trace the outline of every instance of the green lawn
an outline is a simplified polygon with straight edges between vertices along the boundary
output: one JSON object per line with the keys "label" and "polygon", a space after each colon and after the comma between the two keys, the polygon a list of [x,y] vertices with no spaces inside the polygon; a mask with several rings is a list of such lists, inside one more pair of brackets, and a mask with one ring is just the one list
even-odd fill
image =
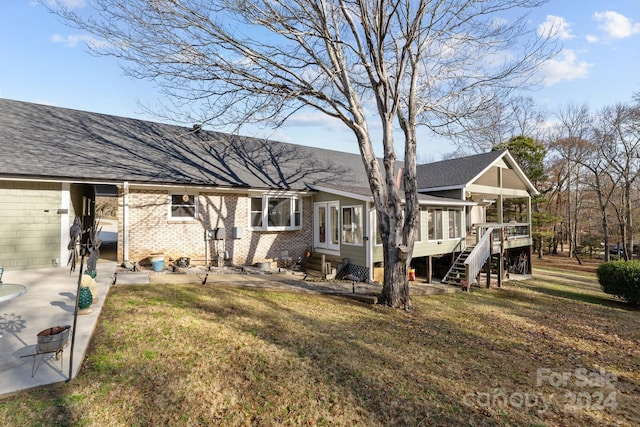
{"label": "green lawn", "polygon": [[540,270],[538,279],[510,283],[502,288],[430,297],[414,297],[411,313],[358,303],[341,297],[246,290],[194,285],[112,288],[81,372],[74,381],[24,393],[0,402],[0,418],[4,425],[127,425],[308,425],[417,426],[440,425],[640,425],[640,333],[638,326],[639,313],[601,293],[594,277]]}

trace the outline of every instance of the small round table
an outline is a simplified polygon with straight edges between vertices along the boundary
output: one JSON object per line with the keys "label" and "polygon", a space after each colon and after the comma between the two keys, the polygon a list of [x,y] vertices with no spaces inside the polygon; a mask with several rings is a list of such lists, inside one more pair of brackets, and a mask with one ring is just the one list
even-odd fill
{"label": "small round table", "polygon": [[27,287],[21,284],[1,283],[0,286],[0,302],[6,301],[15,298],[19,297],[27,292]]}
{"label": "small round table", "polygon": [[[5,283],[0,283],[0,302],[7,301],[11,299],[16,298],[26,293],[27,289],[26,285]],[[0,338],[4,337],[1,328],[0,330]]]}

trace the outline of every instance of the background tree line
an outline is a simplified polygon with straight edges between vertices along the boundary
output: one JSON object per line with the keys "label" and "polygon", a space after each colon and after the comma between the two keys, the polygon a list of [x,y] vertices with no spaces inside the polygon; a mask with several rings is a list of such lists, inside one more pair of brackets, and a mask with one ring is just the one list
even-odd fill
{"label": "background tree line", "polygon": [[586,105],[567,105],[555,112],[541,112],[530,98],[518,98],[477,118],[477,122],[485,122],[484,131],[462,135],[456,141],[460,151],[479,152],[491,149],[509,148],[540,193],[539,197],[533,201],[532,213],[535,251],[541,256],[545,253],[567,252],[580,261],[582,256],[603,252],[605,261],[613,255],[628,260],[638,253],[638,227],[640,188],[640,93],[636,93],[631,102],[612,105],[593,111]]}

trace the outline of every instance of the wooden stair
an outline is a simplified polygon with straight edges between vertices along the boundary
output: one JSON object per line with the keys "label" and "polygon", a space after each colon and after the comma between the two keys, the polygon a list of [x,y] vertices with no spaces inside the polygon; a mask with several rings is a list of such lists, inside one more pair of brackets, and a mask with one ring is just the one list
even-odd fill
{"label": "wooden stair", "polygon": [[464,263],[473,250],[475,246],[469,246],[462,252],[461,252],[453,264],[444,277],[441,282],[451,285],[463,287],[467,287],[467,285],[463,285],[463,281],[468,284],[468,281],[466,275],[466,269]]}
{"label": "wooden stair", "polygon": [[318,253],[314,252],[308,257],[302,258],[301,265],[306,275],[316,278],[327,279],[334,279],[339,270],[347,263],[344,258],[337,256]]}

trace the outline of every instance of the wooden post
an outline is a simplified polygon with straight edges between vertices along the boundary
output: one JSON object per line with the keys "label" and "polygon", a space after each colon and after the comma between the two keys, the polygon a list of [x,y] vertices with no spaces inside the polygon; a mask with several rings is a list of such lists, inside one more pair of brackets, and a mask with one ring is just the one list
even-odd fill
{"label": "wooden post", "polygon": [[323,279],[326,279],[327,276],[325,256],[326,255],[322,254],[321,259],[321,274]]}
{"label": "wooden post", "polygon": [[498,287],[501,287],[502,281],[503,278],[505,273],[504,270],[504,260],[503,253],[502,250],[499,254],[498,265]]}
{"label": "wooden post", "polygon": [[491,255],[487,260],[484,267],[486,274],[486,288],[490,288],[491,274]]}
{"label": "wooden post", "polygon": [[426,265],[426,275],[427,283],[432,283],[432,258],[431,256],[427,256]]}
{"label": "wooden post", "polygon": [[[469,276],[469,265],[467,264],[465,264],[465,278],[467,283],[466,284],[466,289],[469,293],[471,290],[471,284],[472,280]],[[464,285],[463,288],[464,290]]]}

